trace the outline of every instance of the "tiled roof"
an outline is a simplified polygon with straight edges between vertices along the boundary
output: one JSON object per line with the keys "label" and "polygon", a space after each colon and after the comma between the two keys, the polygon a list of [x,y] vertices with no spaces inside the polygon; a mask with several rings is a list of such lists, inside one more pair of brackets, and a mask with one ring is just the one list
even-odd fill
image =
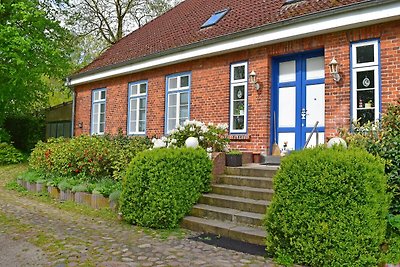
{"label": "tiled roof", "polygon": [[[137,59],[167,51],[172,49],[189,45],[202,41],[208,40],[262,26],[328,10],[356,4],[363,2],[370,2],[373,0],[308,0],[296,1],[290,4],[285,4],[286,0],[186,0],[164,14],[131,33],[112,46],[90,64],[79,71],[80,74],[127,61]],[[216,25],[202,29],[201,26],[214,12],[228,8],[229,11]]]}

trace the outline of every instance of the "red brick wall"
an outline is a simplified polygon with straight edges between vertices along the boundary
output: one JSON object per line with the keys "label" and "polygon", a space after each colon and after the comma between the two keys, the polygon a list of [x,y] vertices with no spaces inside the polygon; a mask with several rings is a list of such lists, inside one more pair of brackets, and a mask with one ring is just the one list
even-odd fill
{"label": "red brick wall", "polygon": [[[325,65],[327,66],[334,56],[340,64],[340,73],[343,79],[338,83],[334,82],[329,73],[328,66],[325,70],[326,74],[326,138],[335,136],[339,127],[348,127],[350,123],[350,43],[356,41],[375,38],[381,39],[381,61],[382,93],[383,111],[387,103],[395,101],[400,98],[400,21],[396,21],[357,29],[349,30],[272,45],[188,62],[96,82],[76,87],[76,103],[75,134],[90,133],[91,89],[107,87],[106,121],[106,132],[116,134],[120,128],[126,134],[127,121],[127,89],[129,81],[148,80],[147,134],[161,136],[164,132],[165,86],[165,76],[170,74],[188,71],[192,71],[191,96],[191,118],[205,122],[224,123],[229,123],[229,81],[230,63],[241,61],[249,61],[249,71],[255,70],[262,89],[257,92],[250,84],[248,92],[248,135],[243,141],[233,140],[231,147],[258,152],[265,151],[269,146],[269,135],[271,75],[271,58],[275,56],[306,51],[321,48],[325,49]],[[83,129],[78,128],[78,122],[83,122]]]}

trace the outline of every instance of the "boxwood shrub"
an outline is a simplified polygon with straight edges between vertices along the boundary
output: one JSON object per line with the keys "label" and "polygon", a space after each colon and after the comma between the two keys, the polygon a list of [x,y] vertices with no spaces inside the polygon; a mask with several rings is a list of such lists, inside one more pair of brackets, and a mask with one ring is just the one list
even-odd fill
{"label": "boxwood shrub", "polygon": [[145,151],[138,154],[130,164],[127,173],[126,177],[123,181],[123,188],[120,199],[120,210],[125,220],[136,225],[155,228],[161,228],[168,229],[175,228],[183,217],[188,214],[192,207],[198,200],[202,192],[208,191],[211,178],[211,172],[212,164],[208,157],[204,149],[192,149],[186,148],[168,149],[164,148]]}
{"label": "boxwood shrub", "polygon": [[4,142],[5,143],[0,143],[0,165],[4,165],[15,164],[22,162],[25,158],[23,154],[12,145]]}
{"label": "boxwood shrub", "polygon": [[272,203],[268,209],[265,223],[267,232],[267,251],[282,264],[296,263],[311,266],[371,266],[376,265],[381,255],[380,246],[385,239],[386,221],[389,205],[389,196],[386,192],[387,183],[384,171],[384,165],[381,161],[364,150],[336,148],[330,149],[320,147],[313,149],[308,149],[293,153],[282,161],[281,167],[274,179],[275,192]]}

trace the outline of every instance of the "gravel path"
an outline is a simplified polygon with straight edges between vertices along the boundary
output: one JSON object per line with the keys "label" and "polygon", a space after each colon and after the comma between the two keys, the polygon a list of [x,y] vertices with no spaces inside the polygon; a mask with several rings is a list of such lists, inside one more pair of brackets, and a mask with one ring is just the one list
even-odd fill
{"label": "gravel path", "polygon": [[4,189],[5,180],[0,182],[0,266],[125,266],[248,266],[273,266],[275,265],[261,257],[247,254],[216,247],[188,239],[189,237],[199,234],[188,231],[181,236],[177,235],[171,235],[167,238],[163,238],[158,234],[152,234],[149,230],[133,226],[111,219],[100,219],[96,217],[62,209],[59,205],[26,196]]}

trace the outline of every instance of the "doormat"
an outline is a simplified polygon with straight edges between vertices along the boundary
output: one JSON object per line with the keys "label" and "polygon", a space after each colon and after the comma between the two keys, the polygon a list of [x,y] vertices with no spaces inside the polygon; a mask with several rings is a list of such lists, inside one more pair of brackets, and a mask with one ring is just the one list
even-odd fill
{"label": "doormat", "polygon": [[253,255],[260,256],[266,256],[265,246],[258,245],[252,244],[246,242],[235,240],[225,237],[219,236],[212,234],[206,234],[204,233],[197,236],[191,237],[188,239],[201,242],[218,247],[224,248]]}

